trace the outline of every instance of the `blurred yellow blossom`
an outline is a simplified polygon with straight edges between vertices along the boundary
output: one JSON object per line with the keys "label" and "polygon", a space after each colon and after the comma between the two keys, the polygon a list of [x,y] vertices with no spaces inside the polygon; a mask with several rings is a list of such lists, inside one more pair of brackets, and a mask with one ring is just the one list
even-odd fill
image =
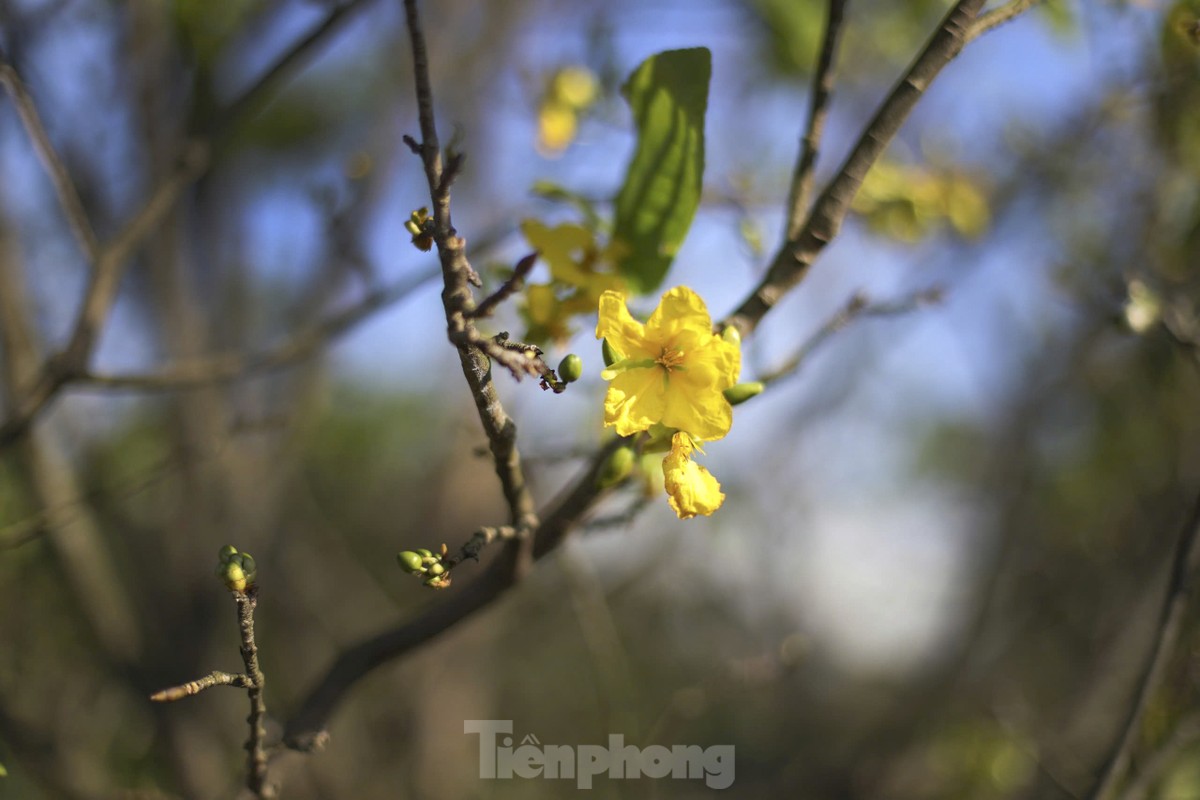
{"label": "blurred yellow blossom", "polygon": [[605,290],[624,289],[624,281],[619,275],[605,270],[611,267],[604,251],[597,243],[593,231],[577,223],[565,223],[551,227],[534,218],[521,222],[521,231],[550,269],[552,283],[528,285],[521,311],[528,326],[525,339],[532,343],[568,339],[571,334],[570,318],[595,311],[599,297]]}

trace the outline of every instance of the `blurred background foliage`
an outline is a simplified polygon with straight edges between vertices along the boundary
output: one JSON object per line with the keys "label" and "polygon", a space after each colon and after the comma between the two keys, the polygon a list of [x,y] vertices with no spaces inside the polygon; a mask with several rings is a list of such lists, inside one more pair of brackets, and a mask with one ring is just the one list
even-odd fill
{"label": "blurred background foliage", "polygon": [[[639,514],[636,486],[502,602],[356,687],[333,720],[328,750],[295,762],[287,797],[559,797],[571,789],[555,781],[481,781],[463,719],[508,719],[546,743],[603,743],[610,732],[639,743],[735,744],[738,797],[1038,798],[1082,795],[1122,720],[1154,629],[1171,543],[1200,483],[1196,302],[1200,301],[1200,92],[1195,2],[1054,0],[974,44],[945,72],[865,186],[843,236],[745,347],[745,378],[777,365],[860,289],[879,301],[940,284],[947,301],[904,317],[860,322],[830,340],[798,374],[742,408],[729,440],[711,445],[707,463],[731,497],[717,517],[681,525],[659,501]],[[286,720],[335,653],[436,601],[394,567],[396,550],[458,543],[505,513],[481,433],[443,330],[436,285],[427,281],[308,360],[238,380],[168,392],[74,388],[20,445],[0,453],[0,760],[0,798],[231,797],[243,779],[244,696],[220,689],[164,708],[146,702],[149,692],[238,664],[235,610],[211,571],[222,543],[254,553],[260,569],[259,642],[272,714]],[[520,220],[574,221],[617,187],[632,141],[617,86],[641,58],[668,47],[707,45],[715,51],[704,203],[668,283],[693,284],[720,317],[754,284],[776,240],[823,20],[817,0],[598,1],[444,0],[425,9],[439,114],[470,160],[455,188],[455,220],[491,288],[524,252]],[[215,164],[140,250],[95,361],[103,373],[146,373],[198,354],[259,352],[376,289],[429,274],[435,259],[412,248],[402,223],[426,198],[419,166],[399,137],[417,131],[399,4],[368,3],[219,146]],[[328,13],[330,4],[309,0],[199,1],[2,0],[0,47],[27,82],[102,241],[136,211],[191,137],[212,130],[220,110]],[[87,269],[8,99],[0,102],[0,288],[6,404],[19,369],[18,323],[37,332],[39,355],[65,341]],[[942,0],[852,2],[821,176],[826,176],[948,5]],[[585,331],[553,353],[580,352],[590,372],[561,397],[501,379],[540,500],[550,499],[600,433],[599,349]],[[1193,619],[1148,720],[1128,797],[1200,798],[1200,642]],[[700,781],[603,781],[601,796],[701,796]],[[521,324],[510,307],[495,330]]]}

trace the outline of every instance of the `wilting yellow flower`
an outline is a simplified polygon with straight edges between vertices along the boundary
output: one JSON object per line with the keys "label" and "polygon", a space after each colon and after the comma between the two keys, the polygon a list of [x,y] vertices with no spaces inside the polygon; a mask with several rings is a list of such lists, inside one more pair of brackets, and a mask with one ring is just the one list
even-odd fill
{"label": "wilting yellow flower", "polygon": [[606,290],[599,299],[599,319],[596,330],[597,338],[606,339],[620,359],[601,374],[611,381],[605,400],[605,424],[615,425],[618,434],[624,436],[646,430],[657,423],[692,434],[697,439],[707,441],[725,437],[732,423],[732,408],[722,392],[736,383],[740,369],[740,347],[713,333],[711,319],[702,298],[685,286],[667,291],[645,325],[632,318],[621,293]]}
{"label": "wilting yellow flower", "polygon": [[696,448],[690,436],[682,431],[673,435],[671,449],[663,461],[664,482],[670,505],[680,519],[688,519],[698,515],[710,515],[721,506],[725,498],[716,479],[703,467],[691,460],[691,454]]}

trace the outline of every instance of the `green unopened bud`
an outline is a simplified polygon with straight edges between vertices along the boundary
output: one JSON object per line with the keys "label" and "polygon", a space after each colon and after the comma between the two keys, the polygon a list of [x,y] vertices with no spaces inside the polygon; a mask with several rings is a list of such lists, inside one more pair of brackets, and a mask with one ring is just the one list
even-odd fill
{"label": "green unopened bud", "polygon": [[722,331],[721,335],[723,340],[729,343],[740,346],[741,340],[740,330],[735,325],[727,325]]}
{"label": "green unopened bud", "polygon": [[619,355],[617,353],[608,342],[607,339],[602,339],[602,355],[605,367],[610,367],[620,359]]}
{"label": "green unopened bud", "polygon": [[578,380],[582,375],[583,366],[581,358],[577,355],[572,353],[563,358],[558,367],[557,372],[559,377],[563,382],[568,383]]}
{"label": "green unopened bud", "polygon": [[231,557],[238,554],[238,550],[232,545],[227,544],[220,548],[219,553],[219,561],[222,562],[228,561]]}
{"label": "green unopened bud", "polygon": [[402,551],[397,554],[397,561],[402,569],[411,574],[416,574],[424,572],[423,562],[422,558],[417,552],[409,551]]}
{"label": "green unopened bud", "polygon": [[732,405],[738,405],[760,394],[764,391],[765,387],[764,383],[757,381],[737,384],[724,390],[723,394],[727,400]]}
{"label": "green unopened bud", "polygon": [[438,576],[442,575],[447,571],[444,565],[439,562],[436,562],[428,566],[427,573],[433,576]]}
{"label": "green unopened bud", "polygon": [[253,557],[247,553],[239,553],[240,559],[240,564],[244,572],[249,583],[253,583],[256,577],[256,563]]}
{"label": "green unopened bud", "polygon": [[420,225],[411,219],[405,222],[404,226],[411,235],[416,236],[422,232]]}
{"label": "green unopened bud", "polygon": [[598,479],[598,483],[601,488],[607,488],[625,479],[632,471],[636,458],[633,449],[627,446],[623,446],[612,453],[602,467]]}
{"label": "green unopened bud", "polygon": [[249,582],[242,566],[234,561],[230,560],[222,564],[219,570],[218,574],[223,582],[231,591],[240,592],[244,592]]}

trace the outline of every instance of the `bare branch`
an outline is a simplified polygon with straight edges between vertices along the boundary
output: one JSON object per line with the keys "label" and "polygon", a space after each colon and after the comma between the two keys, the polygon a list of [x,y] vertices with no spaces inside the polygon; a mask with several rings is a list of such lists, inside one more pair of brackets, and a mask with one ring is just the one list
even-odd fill
{"label": "bare branch", "polygon": [[252,684],[251,679],[246,675],[214,671],[208,675],[194,681],[161,690],[150,695],[149,699],[154,702],[174,702],[199,693],[215,686],[234,686],[239,688],[248,689]]}
{"label": "bare branch", "polygon": [[1042,2],[1044,0],[1010,0],[1006,4],[996,7],[981,15],[969,28],[967,34],[967,41],[969,42],[997,27],[1011,21],[1021,14]]}
{"label": "bare branch", "polygon": [[8,92],[38,156],[51,180],[60,204],[72,232],[90,264],[96,264],[99,252],[99,245],[77,190],[64,163],[55,151],[32,98],[16,70],[12,65],[0,61],[0,83]]}
{"label": "bare branch", "polygon": [[882,154],[935,77],[965,47],[967,31],[983,5],[985,0],[958,0],[948,13],[937,30],[901,79],[878,109],[834,178],[827,184],[797,236],[788,238],[776,255],[766,276],[724,323],[735,326],[744,334],[751,332],[763,317],[786,293],[800,282],[825,246],[835,238],[869,169]]}
{"label": "bare branch", "polygon": [[84,387],[146,391],[167,391],[204,385],[234,382],[282,368],[309,357],[380,310],[399,301],[435,277],[435,273],[430,272],[372,291],[357,303],[295,333],[279,345],[259,353],[243,354],[218,354],[181,361],[162,370],[146,374],[109,374],[86,372],[75,379],[75,383]]}
{"label": "bare branch", "polygon": [[515,266],[512,275],[494,292],[480,303],[470,315],[474,318],[481,318],[490,316],[499,305],[522,288],[525,279],[536,263],[538,253],[534,252],[522,258]]}
{"label": "bare branch", "polygon": [[[325,728],[331,716],[349,690],[371,671],[430,641],[489,605],[520,580],[521,567],[518,549],[510,546],[505,548],[480,576],[458,593],[439,594],[439,601],[413,618],[342,651],[320,680],[303,699],[296,714],[285,726],[284,743],[293,750],[309,751],[323,747],[328,738]],[[488,541],[504,540],[506,531],[515,535],[507,541],[533,540],[532,556],[536,561],[553,551],[593,505],[611,489],[600,486],[599,475],[611,453],[629,441],[619,437],[612,440],[593,456],[588,466],[570,488],[542,514],[540,524],[529,537],[518,537],[512,527],[494,529],[498,535]]]}
{"label": "bare branch", "polygon": [[1179,531],[1172,556],[1171,570],[1160,611],[1155,640],[1139,681],[1133,702],[1128,711],[1117,738],[1103,763],[1095,784],[1086,796],[1090,800],[1108,800],[1126,773],[1142,728],[1142,723],[1154,695],[1161,685],[1181,634],[1188,608],[1190,595],[1200,571],[1200,497],[1198,497],[1186,522]]}
{"label": "bare branch", "polygon": [[[462,161],[455,157],[445,175],[438,137],[426,46],[416,0],[404,0],[413,59],[414,79],[421,134],[419,150],[430,193],[435,240],[442,268],[444,287],[442,295],[450,340],[457,348],[462,368],[491,449],[493,460],[510,512],[510,523],[521,530],[537,527],[536,508],[522,469],[516,442],[516,426],[501,404],[492,380],[489,356],[509,369],[515,375],[536,374],[536,364],[521,353],[506,350],[478,332],[469,320],[476,308],[470,284],[475,273],[466,258],[464,240],[458,236],[451,223],[449,180]],[[528,542],[522,539],[511,541],[508,548],[520,551],[521,572],[529,567]]]}
{"label": "bare branch", "polygon": [[250,730],[246,744],[248,763],[247,786],[258,798],[274,798],[278,792],[268,782],[268,763],[265,746],[265,730],[266,708],[264,692],[265,678],[259,663],[255,634],[254,612],[257,602],[258,588],[252,585],[244,592],[235,592],[234,597],[237,602],[241,643],[240,650],[250,684],[247,689],[250,706],[250,713],[247,719]]}
{"label": "bare branch", "polygon": [[912,294],[897,301],[877,303],[871,303],[862,293],[856,293],[833,315],[781,366],[759,378],[762,383],[769,384],[794,373],[805,363],[812,353],[834,334],[858,319],[866,317],[883,317],[907,314],[924,306],[940,302],[944,293],[939,287],[933,287]]}
{"label": "bare branch", "polygon": [[1153,787],[1164,775],[1171,766],[1175,765],[1183,752],[1200,741],[1200,712],[1192,712],[1177,724],[1167,740],[1157,747],[1154,753],[1145,759],[1145,762],[1121,794],[1121,800],[1145,800]]}
{"label": "bare branch", "polygon": [[828,111],[828,104],[836,78],[835,60],[841,32],[846,0],[829,0],[824,38],[811,89],[807,128],[802,138],[802,151],[794,173],[788,201],[789,216],[788,239],[795,239],[800,234],[808,208],[814,180],[815,165]]}
{"label": "bare branch", "polygon": [[85,374],[92,352],[114,303],[127,262],[141,242],[156,228],[186,188],[211,167],[213,145],[223,142],[254,109],[265,94],[272,90],[307,56],[346,20],[348,14],[365,6],[367,0],[350,0],[336,8],[307,35],[295,43],[266,70],[260,78],[218,114],[205,139],[195,140],[188,144],[171,173],[154,189],[145,204],[112,240],[97,249],[92,273],[68,343],[62,351],[48,358],[38,379],[22,397],[14,398],[7,419],[0,423],[0,450],[4,449],[23,434],[63,387]]}

